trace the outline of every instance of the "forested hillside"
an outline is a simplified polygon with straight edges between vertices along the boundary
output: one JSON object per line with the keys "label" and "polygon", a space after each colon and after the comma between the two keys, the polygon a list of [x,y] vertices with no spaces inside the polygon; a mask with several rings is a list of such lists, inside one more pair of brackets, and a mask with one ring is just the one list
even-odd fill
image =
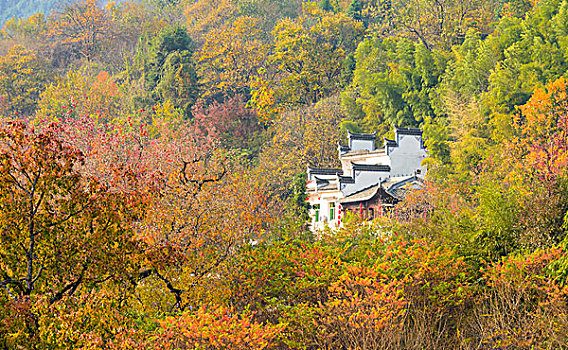
{"label": "forested hillside", "polygon": [[48,13],[55,7],[56,0],[0,0],[0,23],[3,24],[9,19],[13,17],[21,18],[24,17],[28,17],[38,12]]}
{"label": "forested hillside", "polygon": [[[73,3],[73,0],[0,0],[0,25],[4,25],[9,20],[13,18],[16,19],[26,18],[35,14],[41,13],[45,16],[49,15],[51,12],[63,9],[68,5]],[[142,0],[150,4],[154,1],[161,1],[159,0]],[[111,1],[106,0],[104,1],[100,1],[100,4],[107,4]],[[119,4],[122,0],[112,1]]]}
{"label": "forested hillside", "polygon": [[[0,32],[0,349],[568,349],[568,80],[568,0],[168,0],[103,2],[83,0],[66,4],[58,10],[7,21]],[[350,213],[339,230],[309,231],[309,205],[306,201],[306,166],[337,167],[337,144],[345,141],[347,131],[372,133],[392,139],[394,126],[422,128],[428,156],[424,189],[413,191],[390,213],[368,222]]]}

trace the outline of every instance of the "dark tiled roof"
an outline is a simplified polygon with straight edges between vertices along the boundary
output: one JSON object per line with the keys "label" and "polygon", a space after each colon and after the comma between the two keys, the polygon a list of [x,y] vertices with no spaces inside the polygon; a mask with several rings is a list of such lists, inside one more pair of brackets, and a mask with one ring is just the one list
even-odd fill
{"label": "dark tiled roof", "polygon": [[327,168],[314,168],[308,167],[308,171],[310,174],[319,175],[330,175],[343,174],[343,170],[341,169]]}
{"label": "dark tiled roof", "polygon": [[352,163],[354,171],[355,170],[368,171],[389,172],[390,172],[391,169],[389,165],[376,165],[360,164]]}
{"label": "dark tiled roof", "polygon": [[421,130],[417,128],[407,128],[395,127],[396,133],[400,135],[409,135],[422,136],[423,133],[422,130]]}
{"label": "dark tiled roof", "polygon": [[[392,196],[398,199],[402,199],[406,194],[409,189],[423,186],[423,183],[421,179],[415,176],[411,176],[407,177],[397,178],[392,178],[382,183],[382,186],[385,190],[388,193]],[[406,188],[406,186],[410,186],[410,188]]]}
{"label": "dark tiled roof", "polygon": [[355,183],[355,179],[351,177],[347,176],[339,176],[339,179],[341,183],[351,183],[351,184]]}
{"label": "dark tiled roof", "polygon": [[398,146],[397,142],[396,141],[385,138],[384,137],[385,145],[386,146],[394,147]]}
{"label": "dark tiled roof", "polygon": [[359,134],[348,132],[348,135],[349,139],[362,140],[370,140],[374,141],[376,138],[376,133],[370,134]]}
{"label": "dark tiled roof", "polygon": [[350,203],[369,200],[370,199],[375,195],[380,187],[381,186],[376,184],[369,187],[363,189],[357,192],[345,197],[344,198],[339,200],[340,203]]}

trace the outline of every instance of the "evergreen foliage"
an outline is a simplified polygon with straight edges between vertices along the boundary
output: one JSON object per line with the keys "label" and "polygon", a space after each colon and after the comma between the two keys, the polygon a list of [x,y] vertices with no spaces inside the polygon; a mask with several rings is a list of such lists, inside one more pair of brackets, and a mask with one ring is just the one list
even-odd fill
{"label": "evergreen foliage", "polygon": [[362,6],[359,0],[352,0],[347,9],[347,14],[353,19],[358,21],[362,20]]}
{"label": "evergreen foliage", "polygon": [[191,114],[191,108],[195,103],[199,93],[198,80],[193,58],[194,45],[185,28],[178,26],[170,26],[162,30],[149,44],[148,56],[144,68],[144,83],[147,93],[142,101],[149,108],[154,104],[170,101],[188,118]]}
{"label": "evergreen foliage", "polygon": [[321,0],[319,4],[319,8],[324,11],[329,12],[335,11],[334,10],[334,8],[331,3],[330,0]]}

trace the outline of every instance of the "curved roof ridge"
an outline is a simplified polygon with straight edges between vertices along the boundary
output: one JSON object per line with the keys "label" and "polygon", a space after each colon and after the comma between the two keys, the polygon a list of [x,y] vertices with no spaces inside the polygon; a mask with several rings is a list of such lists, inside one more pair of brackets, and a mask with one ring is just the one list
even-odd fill
{"label": "curved roof ridge", "polygon": [[410,135],[422,136],[423,132],[420,128],[407,128],[395,126],[395,131],[397,134]]}
{"label": "curved roof ridge", "polygon": [[376,140],[376,132],[372,133],[373,134],[363,133],[351,133],[349,130],[348,133],[348,137],[349,139],[366,140]]}
{"label": "curved roof ridge", "polygon": [[350,163],[353,165],[353,166],[354,171],[355,170],[379,171],[390,172],[391,168],[389,165],[381,164],[360,164],[352,162]]}

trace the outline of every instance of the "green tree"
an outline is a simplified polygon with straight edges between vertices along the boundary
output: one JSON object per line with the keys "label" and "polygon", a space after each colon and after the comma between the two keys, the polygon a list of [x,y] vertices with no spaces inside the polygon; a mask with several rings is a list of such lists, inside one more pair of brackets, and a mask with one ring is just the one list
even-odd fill
{"label": "green tree", "polygon": [[568,68],[568,61],[563,53],[568,47],[565,37],[568,33],[565,23],[568,2],[560,0],[537,3],[529,15],[523,19],[512,16],[502,17],[491,36],[484,38],[476,29],[468,32],[463,43],[453,53],[438,90],[444,101],[442,108],[449,117],[448,124],[449,135],[454,141],[450,143],[452,167],[456,172],[464,176],[472,170],[477,168],[484,160],[499,152],[503,141],[514,135],[511,116],[519,113],[517,107],[526,103],[535,89],[542,87],[548,82],[563,76]]}
{"label": "green tree", "polygon": [[160,101],[171,101],[188,116],[197,98],[199,90],[197,82],[198,80],[195,66],[192,60],[191,55],[188,51],[174,51],[167,56],[162,67],[162,75],[158,83],[155,88],[155,92],[160,96]]}
{"label": "green tree", "polygon": [[349,109],[352,118],[368,130],[378,130],[383,134],[391,130],[393,125],[408,127],[417,127],[427,118],[435,119],[444,116],[438,107],[439,102],[436,90],[439,80],[446,67],[447,57],[441,52],[428,50],[420,43],[415,43],[407,39],[365,39],[359,46],[355,54],[356,64],[353,81],[350,88],[343,95],[343,104]]}
{"label": "green tree", "polygon": [[362,10],[362,6],[359,0],[352,0],[347,10],[347,15],[355,20],[359,21],[362,20],[362,13],[361,15]]}
{"label": "green tree", "polygon": [[329,12],[333,12],[334,10],[334,8],[331,3],[330,0],[321,0],[319,3],[319,8],[323,11]]}
{"label": "green tree", "polygon": [[299,172],[295,177],[292,185],[291,194],[291,203],[293,210],[296,215],[298,219],[305,222],[309,219],[309,212],[310,206],[306,199],[307,195],[306,192],[306,185],[307,177],[305,172]]}
{"label": "green tree", "polygon": [[142,106],[151,106],[157,103],[169,101],[182,111],[187,118],[191,115],[191,108],[197,99],[199,91],[198,79],[193,58],[194,45],[185,28],[178,26],[170,26],[160,31],[156,37],[148,43],[148,53],[138,52],[144,62],[143,75],[145,94],[136,101]]}

